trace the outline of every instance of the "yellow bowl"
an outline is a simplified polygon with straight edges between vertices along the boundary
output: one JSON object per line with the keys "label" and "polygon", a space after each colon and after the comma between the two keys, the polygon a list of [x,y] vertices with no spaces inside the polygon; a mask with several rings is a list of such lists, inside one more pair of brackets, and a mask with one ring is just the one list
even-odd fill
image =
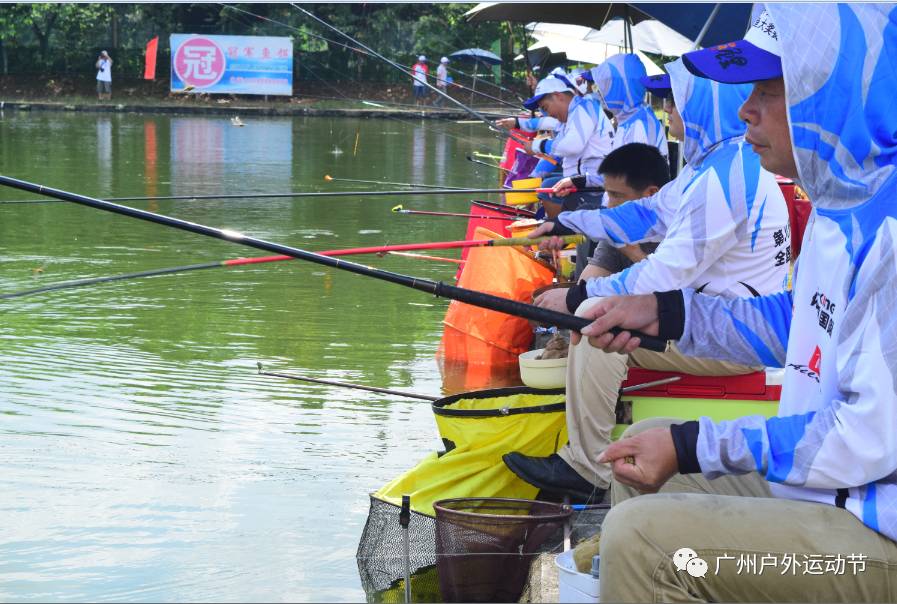
{"label": "yellow bowl", "polygon": [[[538,202],[537,194],[532,192],[518,193],[509,192],[505,194],[506,202],[509,205],[524,205]],[[542,178],[528,178],[511,181],[511,185],[513,189],[525,189],[538,188],[542,182]]]}
{"label": "yellow bowl", "polygon": [[521,378],[525,385],[537,389],[546,389],[563,388],[566,384],[567,358],[541,360],[536,358],[544,352],[544,348],[526,352],[520,355],[518,360]]}

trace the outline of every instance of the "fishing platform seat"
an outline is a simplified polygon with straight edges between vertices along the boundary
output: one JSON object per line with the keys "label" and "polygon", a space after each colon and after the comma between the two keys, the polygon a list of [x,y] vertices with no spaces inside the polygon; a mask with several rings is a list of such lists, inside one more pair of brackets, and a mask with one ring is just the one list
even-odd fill
{"label": "fishing platform seat", "polygon": [[777,413],[784,370],[770,368],[752,373],[733,376],[699,376],[633,367],[628,369],[628,375],[622,386],[626,387],[653,382],[674,376],[680,377],[678,381],[646,387],[621,396],[617,408],[617,425],[613,432],[613,438],[618,438],[629,424],[645,419],[656,417],[669,417],[690,420],[705,416],[717,421],[729,420],[748,415],[761,415],[772,418]]}

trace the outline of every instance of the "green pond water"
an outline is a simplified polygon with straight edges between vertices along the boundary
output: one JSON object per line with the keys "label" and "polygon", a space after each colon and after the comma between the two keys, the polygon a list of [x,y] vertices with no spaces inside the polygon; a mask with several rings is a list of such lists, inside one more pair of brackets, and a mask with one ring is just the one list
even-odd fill
{"label": "green pond water", "polygon": [[[257,360],[267,368],[435,395],[456,391],[464,381],[460,367],[441,372],[435,358],[447,302],[402,287],[301,262],[285,262],[132,280],[0,301],[0,601],[353,601],[363,599],[354,553],[368,512],[368,495],[440,445],[429,405],[413,400],[258,376]],[[465,160],[472,150],[500,153],[501,143],[481,126],[409,119],[245,118],[246,128],[233,127],[228,117],[5,112],[0,121],[0,173],[98,197],[330,190],[354,186],[323,183],[323,176],[467,186],[495,187],[496,172]],[[0,294],[60,281],[256,255],[258,251],[72,204],[0,205]],[[463,219],[401,216],[388,211],[397,203],[420,209],[466,211],[467,197],[402,197],[132,202],[134,206],[311,250],[464,238]],[[456,266],[392,256],[365,258],[372,265],[433,279],[452,280]],[[1,189],[0,200],[35,198],[14,190]]]}

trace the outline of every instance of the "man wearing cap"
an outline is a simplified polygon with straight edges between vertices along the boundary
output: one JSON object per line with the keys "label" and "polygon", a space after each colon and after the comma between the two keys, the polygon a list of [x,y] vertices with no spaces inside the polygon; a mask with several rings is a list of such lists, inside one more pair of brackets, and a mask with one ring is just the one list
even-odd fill
{"label": "man wearing cap", "polygon": [[[773,175],[761,167],[760,158],[744,140],[745,126],[736,113],[750,93],[750,86],[721,84],[693,76],[679,60],[668,65],[676,108],[671,106],[671,132],[683,138],[687,164],[679,176],[651,196],[610,209],[563,212],[558,217],[558,223],[570,229],[557,229],[548,221],[533,232],[532,236],[575,231],[616,246],[655,241],[660,243],[652,255],[615,275],[581,281],[569,290],[543,294],[535,303],[558,311],[581,314],[604,297],[624,293],[648,293],[687,287],[700,288],[703,293],[728,299],[783,291],[790,266],[784,251],[790,249],[787,206]],[[598,500],[611,483],[611,469],[596,459],[608,447],[616,419],[617,394],[630,366],[708,376],[746,374],[757,370],[760,363],[727,363],[715,359],[687,357],[673,347],[663,354],[639,349],[629,354],[606,353],[584,343],[570,346],[566,386],[568,444],[555,455],[537,458],[514,452],[505,456],[505,463],[520,477],[545,491],[579,500]]]}
{"label": "man wearing cap", "polygon": [[[897,89],[897,4],[769,4],[755,16],[744,40],[683,55],[685,67],[701,76],[725,82],[754,82],[753,92],[739,112],[748,125],[746,137],[767,169],[798,180],[815,207],[804,241],[792,292],[747,299],[723,300],[684,289],[653,295],[605,298],[585,314],[596,321],[583,331],[592,344],[610,352],[631,351],[638,340],[606,333],[614,325],[677,340],[682,353],[784,367],[785,379],[777,417],[749,416],[719,423],[705,417],[689,422],[668,421],[630,427],[625,438],[610,446],[598,461],[612,464],[614,506],[603,524],[601,542],[601,600],[606,601],[897,601],[897,319],[892,309],[897,290],[897,119],[891,110]],[[682,563],[682,557],[702,559],[702,563]]]}
{"label": "man wearing cap", "polygon": [[[612,126],[607,118],[594,103],[578,95],[573,84],[565,75],[553,73],[538,83],[533,97],[523,103],[528,110],[540,109],[546,117],[529,120],[514,118],[499,121],[499,125],[507,127],[518,127],[524,130],[543,130],[550,127],[557,127],[554,139],[537,139],[527,145],[526,150],[531,153],[561,157],[562,176],[569,176],[585,172],[596,173],[599,165],[610,150]],[[596,194],[582,193],[570,197],[568,207],[576,207],[583,202],[596,207],[601,198]],[[545,196],[539,198],[560,207],[564,200]],[[552,186],[558,180],[546,179],[542,186]]]}
{"label": "man wearing cap", "polygon": [[[449,79],[447,67],[449,60],[447,57],[443,56],[440,60],[440,64],[437,68],[436,77],[436,86],[442,93],[447,94],[447,88],[449,83]],[[434,104],[440,106],[442,105],[444,96],[438,94],[434,100]]]}
{"label": "man wearing cap", "polygon": [[424,104],[428,95],[429,90],[427,86],[427,78],[429,74],[429,70],[426,57],[420,54],[416,63],[412,66],[413,82],[413,92],[416,105]]}

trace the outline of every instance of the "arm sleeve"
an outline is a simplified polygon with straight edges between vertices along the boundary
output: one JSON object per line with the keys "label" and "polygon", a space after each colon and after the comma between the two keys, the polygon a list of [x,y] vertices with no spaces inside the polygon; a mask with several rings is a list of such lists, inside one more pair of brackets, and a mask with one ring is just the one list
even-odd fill
{"label": "arm sleeve", "polygon": [[665,235],[667,222],[674,217],[668,209],[677,205],[673,197],[677,197],[677,187],[671,182],[652,196],[628,202],[613,209],[587,210],[578,210],[559,214],[558,221],[563,225],[596,241],[605,240],[618,245],[646,241],[658,241]]}
{"label": "arm sleeve", "polygon": [[605,241],[600,241],[593,254],[588,260],[588,264],[602,268],[613,274],[622,270],[633,263],[623,256],[622,252]]}
{"label": "arm sleeve", "polygon": [[543,117],[538,117],[525,119],[520,117],[518,120],[520,129],[527,132],[534,132],[542,130],[549,130],[554,131],[558,129],[561,123],[555,118],[545,116]]}
{"label": "arm sleeve", "polygon": [[[829,354],[837,354],[831,370],[836,372],[837,387],[834,396],[811,406],[815,411],[775,418],[749,417],[717,424],[706,418],[701,418],[697,451],[702,470],[708,477],[757,471],[773,482],[808,488],[835,489],[867,485],[893,475],[897,469],[897,376],[897,315],[891,311],[897,292],[894,253],[890,246],[894,236],[892,231],[886,244],[873,246],[857,272],[853,296],[846,307],[836,341],[829,343]],[[788,393],[792,396],[824,396],[818,391]]]}
{"label": "arm sleeve", "polygon": [[787,291],[759,297],[731,299],[727,300],[720,297],[698,294],[691,290],[683,290],[686,311],[683,333],[677,344],[682,353],[691,356],[713,358],[751,365],[762,365],[770,367],[783,367],[791,323],[793,304],[792,293]]}
{"label": "arm sleeve", "polygon": [[[683,198],[670,226],[664,234],[649,226],[651,221],[658,223],[657,213],[644,217],[640,225],[622,229],[628,239],[621,242],[613,239],[614,243],[632,243],[649,240],[649,236],[661,234],[663,239],[655,252],[644,260],[613,276],[589,281],[588,292],[591,297],[620,294],[639,294],[671,290],[691,285],[729,250],[739,242],[738,230],[748,218],[744,199],[732,200],[731,204],[726,202],[721,184],[714,171],[708,170],[697,179]],[[619,211],[642,209],[640,205],[629,202],[612,211]]]}

